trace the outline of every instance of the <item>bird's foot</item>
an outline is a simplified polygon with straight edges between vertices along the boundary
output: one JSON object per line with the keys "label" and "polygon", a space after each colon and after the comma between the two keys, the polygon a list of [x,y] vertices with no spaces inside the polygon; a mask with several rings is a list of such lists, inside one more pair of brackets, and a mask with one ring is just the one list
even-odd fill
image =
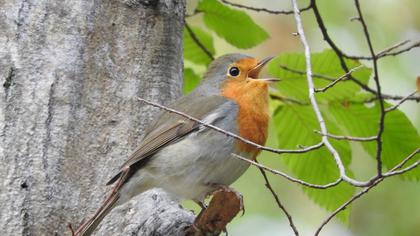
{"label": "bird's foot", "polygon": [[201,210],[205,210],[207,207],[207,206],[204,201],[198,200],[194,200],[195,203],[200,206]]}

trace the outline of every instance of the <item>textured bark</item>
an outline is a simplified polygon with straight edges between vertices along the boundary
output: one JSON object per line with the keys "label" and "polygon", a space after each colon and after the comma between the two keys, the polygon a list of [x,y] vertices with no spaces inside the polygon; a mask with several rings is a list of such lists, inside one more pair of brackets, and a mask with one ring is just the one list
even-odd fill
{"label": "textured bark", "polygon": [[[188,211],[180,210],[178,203],[170,198],[165,192],[154,189],[140,195],[122,207],[115,208],[104,220],[96,235],[140,235],[144,236],[149,235],[157,235],[184,236],[189,227],[194,220],[194,215]],[[122,226],[124,227],[121,232]]]}
{"label": "textured bark", "polygon": [[[60,1],[46,0],[0,0],[0,127],[0,226],[0,235],[67,235],[66,223],[77,223],[96,209],[108,189],[104,185],[139,142],[144,128],[156,110],[136,101],[137,96],[166,103],[180,95],[182,80],[182,32],[185,2],[174,0],[64,0]],[[177,222],[192,222],[192,214],[182,210],[164,194],[154,197],[156,192],[138,198],[139,202],[127,204],[118,208],[104,221],[114,229],[108,227],[96,235],[135,235],[144,232],[163,234],[163,224],[167,234],[177,234],[180,224],[172,224],[172,228],[166,226],[175,218],[166,212],[176,212]],[[131,213],[132,217],[127,217],[127,208]]]}

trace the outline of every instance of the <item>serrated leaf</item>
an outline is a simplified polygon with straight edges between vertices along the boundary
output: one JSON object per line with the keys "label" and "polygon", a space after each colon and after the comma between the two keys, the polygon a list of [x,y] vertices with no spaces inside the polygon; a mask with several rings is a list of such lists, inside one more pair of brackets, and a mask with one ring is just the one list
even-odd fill
{"label": "serrated leaf", "polygon": [[[404,113],[398,110],[395,110],[386,114],[385,121],[385,127],[383,135],[383,141],[382,158],[384,166],[389,169],[395,166],[416,149],[420,147],[420,137],[415,127],[413,126]],[[341,124],[345,127],[346,135],[352,136],[365,137],[377,135],[378,129],[378,125],[380,112],[378,104],[370,108],[362,104],[349,104],[346,106],[341,106],[337,104],[334,106],[330,106],[329,111],[331,115],[335,118],[336,122]],[[362,145],[364,149],[368,152],[371,157],[376,159],[376,142],[363,142]],[[401,176],[413,180],[420,180],[420,169],[417,168]],[[415,161],[420,159],[420,155],[416,155],[406,166]],[[388,103],[386,106],[390,106]]]}
{"label": "serrated leaf", "polygon": [[[290,54],[283,54],[273,60],[270,64],[268,69],[269,73],[275,77],[279,78],[283,81],[278,84],[278,88],[282,95],[303,101],[308,101],[308,88],[305,71],[306,71],[305,58],[302,53],[292,53]],[[314,75],[324,75],[335,79],[345,74],[345,71],[341,68],[339,60],[332,50],[326,50],[320,53],[311,53],[313,78],[314,82],[316,88],[322,88],[331,83],[331,80],[320,78]],[[346,80],[337,84],[325,93],[317,93],[316,96],[317,100],[321,102],[338,101],[348,100],[361,91],[360,86],[350,80]],[[367,68],[361,68],[351,74],[365,85],[368,82],[371,70]],[[360,65],[357,61],[347,60],[346,62],[349,68],[354,68]],[[303,72],[301,73],[290,71],[281,67],[282,65],[290,69]]]}
{"label": "serrated leaf", "polygon": [[183,90],[183,94],[187,94],[191,91],[198,85],[200,81],[200,77],[195,73],[193,69],[189,68],[184,68],[184,79]]}
{"label": "serrated leaf", "polygon": [[[303,106],[283,105],[278,108],[274,116],[278,136],[279,148],[286,149],[296,149],[298,144],[308,146],[316,144],[321,141],[321,137],[313,132],[320,127],[311,106]],[[326,148],[322,147],[320,149],[306,153],[297,155],[291,154],[284,154],[285,163],[297,177],[309,182],[319,184],[324,184],[335,181],[339,176],[339,171],[332,156]],[[324,190],[315,189],[304,187],[305,193],[318,204],[330,211],[334,210],[351,197],[355,191],[354,187],[342,182],[337,186]],[[333,146],[338,150],[346,168],[349,164],[351,159],[351,150],[347,141],[332,141]],[[331,131],[335,131],[339,129],[330,120],[326,119],[328,126]],[[344,220],[348,220],[349,211],[346,211],[339,217]]]}
{"label": "serrated leaf", "polygon": [[254,22],[245,12],[228,7],[215,0],[201,0],[196,9],[202,12],[204,21],[207,27],[215,31],[218,36],[224,39],[229,43],[239,48],[243,49],[250,48],[257,45],[265,40],[269,37],[268,33]]}
{"label": "serrated leaf", "polygon": [[[185,59],[197,64],[203,65],[207,65],[211,62],[211,58],[206,53],[194,40],[191,35],[185,27],[183,32],[184,42],[184,55]],[[212,55],[216,54],[215,53],[212,36],[206,32],[197,27],[190,27],[193,32],[195,36]]]}

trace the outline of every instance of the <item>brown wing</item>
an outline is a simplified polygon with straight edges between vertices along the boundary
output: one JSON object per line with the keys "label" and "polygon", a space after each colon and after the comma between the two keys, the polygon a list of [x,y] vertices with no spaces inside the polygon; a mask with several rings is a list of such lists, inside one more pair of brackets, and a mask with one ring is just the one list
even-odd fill
{"label": "brown wing", "polygon": [[[122,166],[122,168],[127,166],[131,167],[136,164],[140,164],[146,161],[151,156],[167,144],[185,136],[199,127],[199,125],[195,122],[178,115],[171,113],[165,112],[160,115],[156,121],[148,130],[145,137],[137,149],[131,154],[129,158]],[[215,110],[222,104],[228,101],[224,98],[219,96],[213,96],[209,97],[202,97],[192,100],[187,97],[184,97],[173,104],[174,109],[184,112],[199,119],[203,118],[208,114]],[[119,178],[121,171],[113,177],[107,184],[108,185],[112,184]]]}
{"label": "brown wing", "polygon": [[[147,157],[153,154],[161,148],[170,142],[185,135],[194,130],[196,126],[194,122],[182,120],[179,120],[177,123],[161,127],[155,132],[146,137],[138,148],[131,154],[129,158],[122,166],[131,166],[143,160]],[[109,185],[115,182],[120,176],[121,172],[120,172],[112,178],[106,185]]]}

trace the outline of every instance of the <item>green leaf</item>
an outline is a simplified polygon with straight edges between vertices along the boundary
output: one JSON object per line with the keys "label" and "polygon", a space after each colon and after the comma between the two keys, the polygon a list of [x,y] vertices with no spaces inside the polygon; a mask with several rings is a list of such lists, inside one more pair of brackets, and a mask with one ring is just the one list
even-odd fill
{"label": "green leaf", "polygon": [[[278,136],[279,148],[286,149],[296,149],[298,145],[310,146],[319,143],[322,138],[313,131],[320,128],[311,106],[304,106],[282,105],[276,111],[274,117]],[[325,184],[335,181],[339,176],[339,171],[332,156],[326,148],[322,147],[320,149],[306,153],[297,155],[293,154],[284,154],[286,164],[297,177],[311,183],[320,184]],[[336,209],[353,195],[355,188],[345,183],[341,183],[337,186],[323,190],[315,189],[304,187],[305,193],[319,205],[331,211]],[[348,142],[331,140],[332,144],[340,154],[344,164],[347,168],[351,160],[351,149]],[[333,132],[339,130],[330,120],[326,119],[329,129]],[[345,211],[340,215],[340,219],[347,220],[349,215],[349,211]]]}
{"label": "green leaf", "polygon": [[[282,82],[278,83],[278,88],[282,95],[303,101],[308,101],[308,87],[306,77],[306,67],[304,54],[300,53],[293,53],[289,54],[283,54],[273,60],[269,65],[268,71],[272,75],[282,80]],[[341,68],[339,60],[332,50],[326,50],[320,53],[315,53],[311,54],[312,62],[312,71],[314,75],[324,75],[335,79],[345,74],[345,71]],[[360,87],[352,81],[347,80],[337,84],[325,93],[318,93],[316,96],[317,100],[321,102],[340,101],[347,100],[354,97],[357,93],[361,91]],[[354,72],[352,75],[365,85],[368,82],[371,70],[367,68],[361,68]],[[314,83],[316,88],[322,88],[332,82],[329,80],[313,76]],[[349,68],[354,68],[360,65],[357,61],[351,60],[347,60],[346,62]],[[296,73],[283,68],[280,66],[284,66],[291,69],[303,72],[304,73]]]}
{"label": "green leaf", "polygon": [[[211,59],[192,37],[186,28],[184,28],[184,34],[183,32],[184,42],[184,58],[196,64],[204,65],[208,65],[211,61]],[[215,54],[215,51],[211,35],[200,29],[196,27],[190,27],[190,28],[194,34],[197,38],[209,52],[213,55]]]}
{"label": "green leaf", "polygon": [[198,85],[200,81],[200,77],[190,68],[184,68],[184,79],[183,92],[184,94],[188,94],[191,91]]}
{"label": "green leaf", "polygon": [[[383,135],[383,141],[382,158],[384,166],[388,169],[390,169],[399,163],[417,148],[420,146],[420,138],[416,129],[408,119],[404,113],[399,110],[394,110],[394,111],[387,113],[385,119],[385,127]],[[368,107],[362,104],[348,104],[344,106],[337,104],[334,106],[330,106],[329,113],[335,118],[336,122],[342,124],[345,128],[345,134],[352,136],[365,137],[377,135],[378,129],[379,116],[380,114],[379,106],[377,103],[372,107]],[[363,142],[362,145],[372,158],[376,159],[376,142]],[[401,176],[407,179],[420,180],[420,169],[417,168]],[[419,155],[416,155],[406,166],[419,159]],[[385,105],[389,107],[391,105],[387,104]]]}
{"label": "green leaf", "polygon": [[250,48],[257,45],[265,40],[269,37],[268,33],[254,22],[245,12],[228,7],[215,0],[202,0],[197,7],[197,10],[203,12],[204,21],[207,27],[215,31],[218,36],[224,39],[229,43],[239,48],[243,49]]}

